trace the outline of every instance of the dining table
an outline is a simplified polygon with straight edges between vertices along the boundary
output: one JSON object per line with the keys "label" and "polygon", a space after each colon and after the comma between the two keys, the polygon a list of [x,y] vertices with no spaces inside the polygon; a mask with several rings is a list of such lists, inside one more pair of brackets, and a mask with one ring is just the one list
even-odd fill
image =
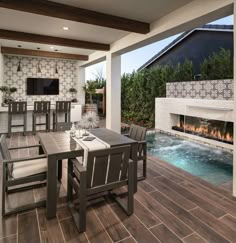
{"label": "dining table", "polygon": [[[84,154],[84,150],[68,132],[62,131],[64,132],[59,132],[39,133],[39,141],[44,153],[47,157],[47,179],[46,202],[46,217],[49,219],[56,217],[57,203],[57,179],[58,161],[65,160],[78,157],[82,157]],[[134,192],[137,192],[137,157],[138,145],[137,141],[131,139],[123,135],[117,133],[111,130],[104,128],[96,128],[89,131],[91,135],[103,141],[111,147],[115,147],[119,146],[130,145],[131,149],[130,159],[134,161],[135,172],[134,177]]]}

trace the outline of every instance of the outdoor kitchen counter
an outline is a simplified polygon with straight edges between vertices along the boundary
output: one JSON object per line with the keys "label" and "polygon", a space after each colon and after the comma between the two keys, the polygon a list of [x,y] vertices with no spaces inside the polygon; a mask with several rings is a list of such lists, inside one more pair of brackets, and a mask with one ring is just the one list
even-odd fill
{"label": "outdoor kitchen counter", "polygon": [[[0,133],[7,133],[8,123],[8,107],[2,107],[1,105],[0,110]],[[72,122],[80,120],[83,112],[83,105],[78,103],[72,103],[71,108],[71,120]],[[34,107],[33,103],[31,103],[27,105],[27,131],[32,131],[32,112],[34,108]],[[13,124],[23,124],[23,116],[19,115],[15,115],[13,119]],[[43,117],[38,117],[37,123],[44,123],[45,121],[45,116],[41,116]],[[53,123],[52,115],[52,111],[55,107],[55,103],[51,103],[51,129],[52,127],[52,121]],[[23,127],[16,127],[11,129],[14,132],[22,131]],[[37,126],[37,129],[45,129],[45,126]],[[63,119],[61,118],[59,117],[59,119]]]}

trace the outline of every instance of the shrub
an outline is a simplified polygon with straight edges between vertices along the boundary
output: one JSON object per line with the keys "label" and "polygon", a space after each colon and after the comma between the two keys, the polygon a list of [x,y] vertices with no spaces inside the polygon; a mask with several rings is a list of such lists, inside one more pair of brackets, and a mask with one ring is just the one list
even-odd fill
{"label": "shrub", "polygon": [[204,80],[226,79],[230,79],[233,78],[233,65],[230,50],[225,50],[222,47],[218,53],[214,53],[204,60],[200,67],[201,73],[201,79]]}

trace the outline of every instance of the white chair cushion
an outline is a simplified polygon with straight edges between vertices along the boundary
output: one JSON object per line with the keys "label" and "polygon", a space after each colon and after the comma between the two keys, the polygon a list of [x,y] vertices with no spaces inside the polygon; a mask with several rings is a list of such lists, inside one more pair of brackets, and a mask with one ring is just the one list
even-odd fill
{"label": "white chair cushion", "polygon": [[13,166],[12,177],[16,179],[18,178],[25,177],[37,174],[42,173],[47,171],[47,159],[45,158],[41,159],[39,159],[26,161],[14,163]]}

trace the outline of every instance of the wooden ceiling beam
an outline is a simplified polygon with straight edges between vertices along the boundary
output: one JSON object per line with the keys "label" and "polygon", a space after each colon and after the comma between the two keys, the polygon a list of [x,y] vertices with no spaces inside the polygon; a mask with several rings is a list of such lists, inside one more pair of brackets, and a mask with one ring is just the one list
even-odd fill
{"label": "wooden ceiling beam", "polygon": [[139,33],[144,34],[150,32],[150,24],[126,18],[120,17],[98,12],[80,8],[59,3],[45,0],[0,0],[0,7],[5,8],[22,11],[30,13],[36,14],[68,20],[106,27],[126,31]]}
{"label": "wooden ceiling beam", "polygon": [[45,44],[63,46],[69,47],[86,49],[95,50],[106,51],[110,50],[110,46],[109,44],[105,44],[93,42],[83,41],[80,40],[63,38],[50,36],[35,34],[22,32],[0,29],[0,39],[4,39],[21,41],[34,43]]}
{"label": "wooden ceiling beam", "polygon": [[88,56],[86,55],[72,54],[66,53],[52,52],[35,50],[27,49],[15,48],[7,47],[3,47],[2,45],[1,50],[1,52],[4,54],[20,55],[33,56],[40,57],[57,58],[62,59],[81,60],[86,61],[88,60]]}

